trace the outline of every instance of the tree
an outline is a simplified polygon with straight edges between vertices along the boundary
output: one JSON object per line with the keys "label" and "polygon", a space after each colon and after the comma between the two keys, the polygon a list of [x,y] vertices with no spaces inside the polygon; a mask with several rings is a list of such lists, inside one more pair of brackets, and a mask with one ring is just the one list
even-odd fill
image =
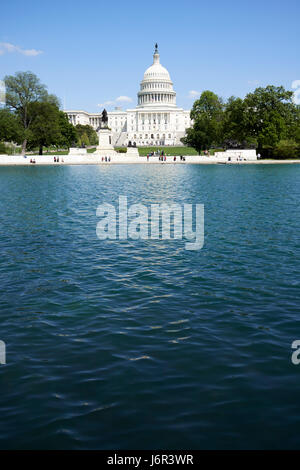
{"label": "tree", "polygon": [[206,89],[201,95],[199,99],[194,102],[193,107],[190,114],[192,120],[196,120],[200,117],[205,117],[209,119],[216,119],[220,120],[222,116],[223,108],[222,100],[214,93]]}
{"label": "tree", "polygon": [[93,128],[92,126],[88,125],[77,124],[75,128],[77,133],[77,135],[78,145],[82,145],[83,142],[86,145],[97,145],[98,143],[98,137],[96,132]]}
{"label": "tree", "polygon": [[263,149],[263,146],[275,147],[278,142],[285,139],[288,134],[288,128],[291,121],[291,112],[293,107],[292,100],[293,92],[287,91],[282,87],[268,86],[265,88],[257,88],[254,92],[247,95],[244,101],[244,118],[245,130],[248,135],[253,137],[257,140],[259,152]]}
{"label": "tree", "polygon": [[204,91],[201,95],[199,99],[195,101],[190,114],[191,118],[194,122],[193,127],[187,130],[186,136],[182,140],[185,144],[194,147],[200,154],[201,150],[209,150],[213,144],[218,144],[222,137],[223,102],[217,95],[210,91]]}
{"label": "tree", "polygon": [[203,119],[198,119],[191,128],[187,129],[186,135],[182,140],[183,143],[196,149],[199,155],[202,150],[209,150],[211,146],[212,142],[211,136],[212,130],[209,128],[210,124],[207,120]]}
{"label": "tree", "polygon": [[0,142],[3,141],[9,142],[12,141],[16,142],[20,142],[22,138],[21,125],[19,118],[16,114],[11,112],[6,108],[0,110]]}
{"label": "tree", "polygon": [[28,110],[31,120],[31,124],[30,131],[28,135],[28,146],[31,148],[39,147],[39,154],[42,155],[44,146],[54,145],[68,147],[77,139],[76,129],[68,120],[67,115],[54,104],[46,102],[37,102],[35,103],[31,103]]}
{"label": "tree", "polygon": [[50,103],[59,106],[58,98],[53,95],[49,95],[46,89],[46,86],[42,84],[36,75],[30,72],[18,72],[13,76],[8,76],[4,77],[6,88],[6,103],[7,107],[16,112],[22,124],[23,137],[22,148],[22,154],[25,154],[28,139],[31,135],[32,113],[28,110],[33,103],[43,102]]}
{"label": "tree", "polygon": [[60,132],[61,136],[58,143],[60,145],[63,147],[68,147],[72,146],[73,143],[77,141],[77,134],[76,129],[69,121],[67,116],[63,111],[59,111],[59,122]]}
{"label": "tree", "polygon": [[296,143],[300,144],[300,105],[296,105],[292,104],[291,107],[290,118],[288,126],[288,139],[294,140]]}
{"label": "tree", "polygon": [[291,140],[281,140],[276,146],[274,149],[274,157],[285,158],[292,158],[300,155],[300,148],[298,144],[295,141]]}
{"label": "tree", "polygon": [[61,136],[59,122],[59,110],[56,105],[46,102],[34,102],[29,104],[27,111],[31,124],[27,134],[28,146],[31,148],[39,147],[39,154],[42,155],[43,151],[43,146],[48,146],[52,144],[56,144],[60,140]]}
{"label": "tree", "polygon": [[81,145],[85,147],[89,146],[90,144],[89,139],[86,133],[84,133],[81,137]]}
{"label": "tree", "polygon": [[225,147],[230,148],[235,148],[248,146],[254,143],[255,146],[256,143],[250,135],[248,135],[247,129],[245,123],[245,105],[244,101],[240,98],[236,98],[232,96],[228,100],[225,106],[224,116],[223,120],[222,129],[223,143]]}

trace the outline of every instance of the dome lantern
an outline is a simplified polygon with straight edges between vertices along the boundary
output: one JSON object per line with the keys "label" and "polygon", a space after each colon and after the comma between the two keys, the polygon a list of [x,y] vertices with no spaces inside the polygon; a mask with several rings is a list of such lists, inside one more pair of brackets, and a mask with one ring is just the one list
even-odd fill
{"label": "dome lantern", "polygon": [[155,47],[155,49],[153,57],[153,64],[157,64],[158,63],[159,65],[160,61],[160,56],[158,52],[158,45],[156,42]]}

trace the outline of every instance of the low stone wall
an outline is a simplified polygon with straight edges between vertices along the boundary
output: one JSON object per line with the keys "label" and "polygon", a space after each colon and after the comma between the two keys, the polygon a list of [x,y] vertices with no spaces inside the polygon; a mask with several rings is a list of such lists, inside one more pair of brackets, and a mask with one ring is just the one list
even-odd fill
{"label": "low stone wall", "polygon": [[[92,154],[80,155],[61,155],[33,156],[35,157],[29,156],[25,157],[20,155],[11,156],[5,155],[0,156],[0,166],[9,165],[9,166],[18,165],[28,166],[43,165],[98,165],[121,164],[143,164],[147,165],[156,164],[171,164],[175,165],[194,164],[265,164],[273,163],[275,164],[284,163],[300,163],[300,160],[259,160],[249,158],[245,160],[240,160],[237,158],[228,161],[228,154],[224,152],[227,157],[201,156],[185,156],[185,160],[181,162],[180,157],[176,156],[176,161],[174,156],[167,156],[165,161],[161,161],[158,156],[151,156],[148,161],[146,156],[141,156],[122,154],[115,154],[105,161],[105,156]],[[59,159],[59,162],[54,162],[54,157]],[[30,163],[30,160],[34,160],[36,163]]]}
{"label": "low stone wall", "polygon": [[215,158],[228,160],[229,157],[232,161],[244,161],[244,160],[248,161],[252,161],[257,160],[256,150],[254,149],[244,149],[240,150],[230,149],[231,150],[227,150],[224,152],[216,152],[214,156]]}
{"label": "low stone wall", "polygon": [[69,150],[69,155],[86,155],[87,153],[87,149],[85,148],[72,148],[72,146]]}

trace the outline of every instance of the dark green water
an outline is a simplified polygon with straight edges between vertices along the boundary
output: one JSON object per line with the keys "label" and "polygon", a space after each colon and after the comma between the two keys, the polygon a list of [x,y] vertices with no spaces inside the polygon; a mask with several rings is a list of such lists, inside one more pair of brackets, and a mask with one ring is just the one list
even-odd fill
{"label": "dark green water", "polygon": [[[187,449],[218,448],[300,448],[300,367],[291,363],[291,342],[300,338],[299,239],[300,165],[223,166],[181,165],[99,166],[4,168],[0,170],[1,259],[0,338],[7,346],[7,365],[0,365],[0,448],[12,448]],[[96,236],[96,208],[102,201],[117,204],[119,195],[128,195],[128,203],[205,203],[205,244],[201,251],[184,250],[185,241],[100,241]]]}

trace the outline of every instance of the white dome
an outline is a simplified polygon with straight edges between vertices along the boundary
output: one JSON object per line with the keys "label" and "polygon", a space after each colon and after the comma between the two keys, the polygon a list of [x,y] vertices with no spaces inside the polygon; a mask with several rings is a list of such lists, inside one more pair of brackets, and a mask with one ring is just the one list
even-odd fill
{"label": "white dome", "polygon": [[168,70],[164,67],[158,62],[155,63],[153,63],[149,68],[148,67],[144,74],[143,80],[156,79],[168,80],[169,81],[171,80],[170,77]]}

